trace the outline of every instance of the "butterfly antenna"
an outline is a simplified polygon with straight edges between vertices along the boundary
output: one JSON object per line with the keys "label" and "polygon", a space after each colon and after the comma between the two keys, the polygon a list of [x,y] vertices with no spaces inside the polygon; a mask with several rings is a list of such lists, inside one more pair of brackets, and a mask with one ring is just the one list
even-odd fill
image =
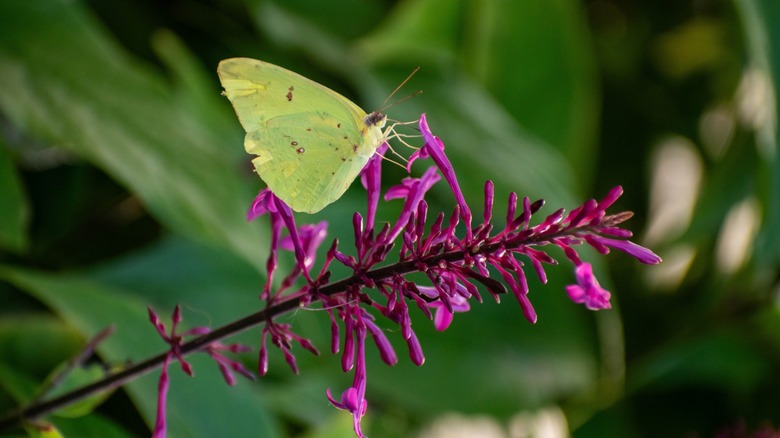
{"label": "butterfly antenna", "polygon": [[386,105],[389,100],[420,70],[420,66],[414,68],[410,74],[394,89],[382,103],[382,107],[379,111],[381,112],[394,105],[403,101],[407,100],[412,97],[416,95],[421,93],[423,91],[418,91],[410,96],[407,97],[398,102],[395,102],[389,105]]}
{"label": "butterfly antenna", "polygon": [[390,104],[385,106],[379,110],[378,110],[380,113],[391,107],[406,101],[422,93],[424,91],[420,90],[418,90],[413,93],[398,100],[393,102]]}

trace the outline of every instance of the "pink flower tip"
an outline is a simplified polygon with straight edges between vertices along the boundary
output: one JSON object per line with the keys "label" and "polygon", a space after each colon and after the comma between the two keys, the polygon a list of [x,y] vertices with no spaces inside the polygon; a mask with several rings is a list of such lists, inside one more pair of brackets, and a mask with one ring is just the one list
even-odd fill
{"label": "pink flower tip", "polygon": [[600,286],[592,271],[592,266],[588,263],[582,263],[575,269],[575,276],[578,284],[566,286],[567,292],[574,303],[581,303],[591,310],[611,309],[610,298],[611,294]]}

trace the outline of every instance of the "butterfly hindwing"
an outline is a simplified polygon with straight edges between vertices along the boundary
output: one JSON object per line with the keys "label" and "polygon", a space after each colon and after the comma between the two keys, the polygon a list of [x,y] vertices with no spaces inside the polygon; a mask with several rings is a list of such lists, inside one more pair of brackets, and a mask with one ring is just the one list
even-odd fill
{"label": "butterfly hindwing", "polygon": [[342,128],[337,128],[338,122],[328,117],[323,117],[319,114],[306,114],[306,116],[294,116],[294,121],[285,116],[272,119],[267,128],[248,133],[245,140],[246,151],[257,156],[253,161],[257,171],[271,190],[283,199],[296,211],[316,211],[340,197],[366,164],[371,155],[363,153],[356,147],[362,139],[360,135]]}

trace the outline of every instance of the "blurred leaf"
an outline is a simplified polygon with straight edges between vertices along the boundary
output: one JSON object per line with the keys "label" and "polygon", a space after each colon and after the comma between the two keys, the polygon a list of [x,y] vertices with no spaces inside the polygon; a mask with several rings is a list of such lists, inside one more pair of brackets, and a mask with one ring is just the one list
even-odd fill
{"label": "blurred leaf", "polygon": [[464,2],[445,0],[424,0],[420,1],[402,1],[384,18],[378,26],[360,40],[358,47],[360,58],[373,66],[389,60],[406,60],[423,64],[433,67],[442,67],[455,61],[458,52],[460,28],[463,26],[465,6]]}
{"label": "blurred leaf", "polygon": [[[62,381],[57,384],[46,396],[50,398],[63,394],[69,391],[94,382],[105,376],[105,370],[101,365],[95,364],[75,367],[69,370]],[[55,413],[58,417],[75,418],[80,417],[91,413],[110,396],[113,391],[107,391],[84,399],[67,406]],[[54,372],[61,371],[59,369]]]}
{"label": "blurred leaf", "polygon": [[55,0],[32,2],[14,0],[0,3],[0,26],[5,30],[0,49],[0,73],[5,82],[0,92],[0,108],[21,128],[70,150],[100,166],[139,195],[151,211],[171,228],[188,235],[230,248],[250,261],[259,264],[262,257],[262,233],[244,220],[244,212],[253,195],[250,185],[243,182],[241,165],[222,151],[227,145],[190,113],[178,107],[163,79],[123,53],[84,10],[80,3]]}
{"label": "blurred leaf", "polygon": [[[7,267],[0,270],[0,277],[39,299],[76,327],[85,337],[93,335],[111,324],[116,325],[116,333],[98,347],[98,352],[107,362],[118,364],[130,359],[139,360],[166,350],[148,320],[143,301],[131,293],[118,290],[76,275],[56,275]],[[180,373],[175,363],[171,369],[171,390],[168,401],[169,436],[211,437],[216,436],[242,436],[253,434],[276,436],[275,427],[265,410],[260,397],[246,381],[229,389],[215,365],[206,355],[196,355],[188,359],[197,373],[195,381]],[[124,387],[138,408],[148,424],[153,424],[156,409],[157,375],[155,371],[154,376],[141,377]],[[224,403],[221,398],[230,396],[231,403]],[[213,422],[214,418],[230,420]]]}
{"label": "blurred leaf", "polygon": [[40,381],[25,373],[22,368],[12,367],[6,364],[5,359],[0,364],[0,388],[20,404],[32,400],[39,386]]}
{"label": "blurred leaf", "polygon": [[215,325],[229,322],[261,308],[261,302],[257,299],[263,284],[262,279],[255,269],[236,255],[222,249],[205,246],[174,236],[161,240],[145,249],[94,267],[89,272],[89,277],[103,284],[123,290],[132,290],[138,298],[168,312],[178,304],[184,306],[186,322],[192,325]]}
{"label": "blurred leaf", "polygon": [[176,106],[190,113],[193,119],[201,121],[216,138],[222,138],[220,152],[235,162],[245,161],[248,157],[242,147],[227,147],[227,145],[243,145],[243,131],[236,128],[236,115],[224,96],[219,93],[220,89],[215,80],[216,67],[205,70],[193,53],[189,50],[178,36],[167,30],[162,30],[155,33],[152,40],[153,48],[176,80],[174,84],[174,97]]}
{"label": "blurred leaf", "polygon": [[53,424],[45,422],[38,422],[31,424],[26,424],[25,429],[28,433],[29,437],[34,438],[63,438],[64,436]]}
{"label": "blurred leaf", "polygon": [[462,60],[464,68],[499,101],[504,108],[526,129],[569,157],[583,181],[589,181],[599,117],[598,87],[592,45],[581,3],[570,0],[559,0],[544,2],[520,2],[509,0],[469,1],[462,38],[463,49]]}
{"label": "blurred leaf", "polygon": [[[352,415],[347,412],[333,410],[327,422],[313,429],[299,438],[332,438],[349,437],[354,435],[353,420]],[[370,420],[362,424],[363,430],[370,430]]]}
{"label": "blurred leaf", "polygon": [[[247,1],[248,4],[257,4],[261,2],[272,3],[305,20],[313,26],[329,33],[334,39],[345,40],[359,36],[370,30],[378,20],[382,19],[388,6],[385,2],[373,0],[342,0],[334,2],[313,2],[306,0],[285,0],[281,1],[265,0],[255,1]],[[348,25],[334,26],[333,23],[348,23]]]}
{"label": "blurred leaf", "polygon": [[0,206],[0,247],[17,252],[23,252],[28,246],[27,226],[29,218],[29,205],[22,188],[22,184],[15,168],[11,153],[4,143],[4,138],[0,135]]}
{"label": "blurred leaf", "polygon": [[18,403],[28,402],[36,395],[44,378],[56,367],[76,354],[82,343],[78,333],[60,321],[50,316],[29,313],[0,318],[0,365],[4,378],[0,378],[0,387],[12,395]]}
{"label": "blurred leaf", "polygon": [[772,371],[763,353],[746,342],[745,332],[736,330],[723,330],[696,337],[698,338],[668,345],[664,350],[657,353],[642,367],[633,369],[635,373],[629,384],[629,388],[635,390],[652,385],[653,391],[684,386],[708,386],[730,391],[734,393],[748,393],[765,379]]}
{"label": "blurred leaf", "polygon": [[764,200],[764,223],[756,244],[756,259],[767,269],[774,270],[780,260],[780,148],[780,127],[778,127],[778,117],[780,113],[780,3],[772,0],[738,0],[736,4],[740,13],[750,58],[750,67],[757,69],[765,77],[767,89],[761,90],[762,94],[771,93],[772,97],[763,103],[769,106],[762,109],[767,119],[759,128],[758,141],[766,161],[763,167],[762,179],[766,186],[760,194]]}
{"label": "blurred leaf", "polygon": [[138,435],[128,431],[111,419],[107,418],[99,413],[94,413],[90,415],[72,419],[68,418],[58,418],[53,420],[65,438],[75,437],[86,438],[102,438],[106,437],[117,438],[128,438],[137,437]]}

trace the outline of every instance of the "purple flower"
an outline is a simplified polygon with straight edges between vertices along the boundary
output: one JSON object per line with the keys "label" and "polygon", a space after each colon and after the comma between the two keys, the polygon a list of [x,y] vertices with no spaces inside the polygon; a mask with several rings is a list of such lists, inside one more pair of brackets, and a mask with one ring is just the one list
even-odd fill
{"label": "purple flower", "polygon": [[[327,390],[326,395],[331,404],[335,407],[342,410],[346,410],[352,413],[353,417],[353,425],[356,435],[361,438],[365,437],[361,429],[360,423],[367,410],[368,403],[365,398],[367,369],[366,371],[365,353],[366,327],[361,316],[361,312],[359,308],[353,308],[351,312],[354,315],[346,317],[351,321],[354,317],[354,328],[355,344],[357,349],[356,356],[356,368],[352,386],[343,392],[341,398],[337,401],[331,394],[330,389]],[[348,332],[347,337],[353,334]]]}
{"label": "purple flower", "polygon": [[618,240],[598,235],[591,234],[585,237],[590,244],[598,249],[598,245],[602,245],[615,248],[630,255],[642,263],[647,264],[657,264],[661,263],[662,259],[650,250],[627,240]]}
{"label": "purple flower", "polygon": [[444,151],[444,144],[437,136],[433,135],[428,125],[425,114],[422,114],[419,120],[419,128],[425,141],[425,145],[410,157],[407,169],[410,169],[413,162],[418,158],[424,158],[430,156],[444,176],[456,198],[460,210],[461,216],[467,225],[467,233],[471,233],[471,221],[472,215],[458,184],[454,169]]}
{"label": "purple flower", "polygon": [[[165,327],[156,313],[152,308],[148,306],[148,312],[150,320],[160,335],[170,348],[165,357],[162,367],[160,378],[158,382],[158,393],[156,419],[152,438],[164,438],[166,434],[166,412],[167,394],[170,384],[168,369],[171,360],[175,359],[180,362],[182,370],[188,375],[192,377],[194,373],[189,363],[184,360],[181,349],[185,336],[203,336],[211,331],[206,327],[196,327],[180,334],[176,334],[177,327],[182,320],[180,306],[176,305],[172,315],[172,324],[170,333],[166,332]],[[250,347],[239,344],[223,345],[218,340],[208,344],[204,349],[217,363],[225,381],[231,386],[235,384],[235,379],[232,372],[237,372],[254,381],[255,376],[241,364],[228,358],[221,354],[222,351],[239,352],[249,351]]]}
{"label": "purple flower", "polygon": [[[331,320],[331,352],[340,353],[342,370],[354,373],[353,382],[337,400],[328,389],[327,398],[335,407],[352,412],[355,433],[362,438],[360,422],[369,404],[365,398],[367,381],[365,342],[370,333],[384,363],[394,365],[398,359],[380,323],[369,309],[386,318],[385,322],[399,326],[413,364],[422,365],[425,359],[421,346],[412,326],[408,303],[413,302],[439,331],[447,330],[456,314],[473,309],[471,299],[481,304],[480,285],[497,301],[511,290],[524,316],[531,323],[537,322],[537,314],[532,304],[525,269],[531,268],[543,284],[547,282],[546,265],[559,263],[549,252],[549,248],[558,247],[575,267],[576,285],[567,286],[566,290],[572,300],[594,310],[610,308],[610,293],[601,287],[593,274],[591,265],[582,261],[578,252],[581,245],[589,245],[605,255],[614,247],[645,263],[660,263],[660,258],[651,251],[627,240],[633,235],[618,225],[632,216],[626,212],[608,216],[605,211],[623,194],[618,185],[599,201],[591,199],[568,212],[559,208],[531,227],[532,217],[542,209],[544,202],[509,194],[505,222],[501,225],[494,223],[495,188],[490,180],[484,184],[482,222],[473,228],[471,210],[460,188],[453,166],[444,152],[444,143],[432,133],[423,114],[418,124],[425,144],[409,158],[408,170],[416,159],[431,158],[434,163],[419,178],[407,177],[384,193],[384,200],[403,199],[404,204],[396,220],[386,224],[375,223],[381,192],[381,164],[387,145],[383,144],[361,172],[361,181],[367,192],[367,209],[365,215],[355,211],[352,217],[354,253],[341,252],[338,241],[333,242],[316,277],[311,276],[317,249],[326,237],[326,223],[297,226],[290,208],[267,190],[261,191],[249,211],[249,219],[267,213],[271,219],[272,237],[266,285],[261,298],[267,301],[265,326],[263,330],[259,355],[259,374],[265,374],[268,366],[267,339],[279,349],[295,373],[298,369],[292,347],[295,342],[316,355],[316,350],[308,340],[294,333],[291,325],[277,323],[272,319],[284,309],[291,310],[319,300]],[[430,213],[425,196],[440,179],[444,177],[456,201],[451,213]],[[294,251],[296,265],[271,295],[272,280],[279,248]],[[329,265],[335,261],[353,272],[348,278],[331,283]],[[421,273],[422,282],[413,281],[406,276],[416,272]],[[398,262],[382,265],[391,254],[398,254]],[[295,290],[290,290],[302,276],[307,280]],[[281,237],[285,227],[289,235]]]}
{"label": "purple flower", "polygon": [[367,190],[368,204],[367,209],[368,213],[366,222],[368,228],[374,228],[376,210],[379,202],[381,189],[381,166],[385,152],[388,148],[387,144],[383,143],[369,160],[367,164],[362,171],[360,176],[362,185]]}
{"label": "purple flower", "polygon": [[[460,295],[456,295],[450,299],[450,305],[451,311],[443,304],[441,300],[437,300],[428,304],[428,305],[436,310],[434,318],[434,327],[439,331],[443,331],[447,329],[452,322],[454,317],[454,313],[462,313],[470,311],[470,306],[467,299]],[[421,291],[428,296],[431,296],[428,294],[435,294],[435,288],[428,288],[418,287]]]}
{"label": "purple flower", "polygon": [[[308,272],[313,265],[315,260],[317,250],[326,237],[328,224],[325,220],[317,224],[306,224],[300,227],[298,232],[299,242],[304,254],[303,261],[303,265]],[[295,251],[295,244],[293,241],[292,236],[288,235],[281,240],[280,245],[281,248],[289,251]]]}
{"label": "purple flower", "polygon": [[610,293],[601,287],[593,274],[591,264],[587,263],[583,263],[576,267],[575,273],[577,284],[566,286],[566,290],[571,299],[576,303],[583,303],[589,310],[598,310],[611,308],[610,299]]}

